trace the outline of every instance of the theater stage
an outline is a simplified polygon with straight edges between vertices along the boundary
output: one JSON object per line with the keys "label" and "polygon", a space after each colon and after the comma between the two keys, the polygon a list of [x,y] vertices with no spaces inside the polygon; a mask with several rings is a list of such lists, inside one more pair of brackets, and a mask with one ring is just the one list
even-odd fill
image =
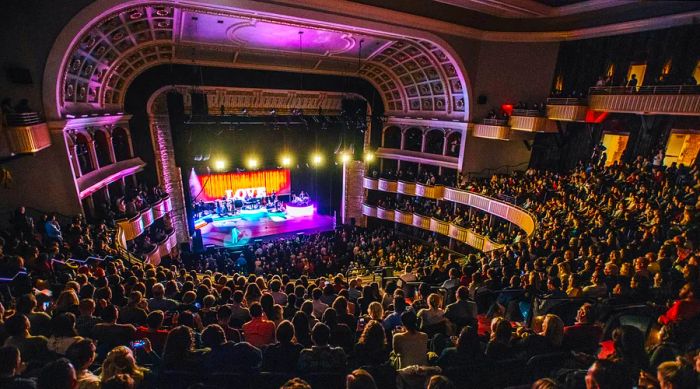
{"label": "theater stage", "polygon": [[[204,247],[211,245],[230,248],[237,248],[250,243],[255,239],[300,232],[313,233],[333,230],[335,226],[334,217],[318,214],[314,206],[313,212],[307,211],[298,212],[299,210],[288,207],[286,212],[272,212],[263,208],[256,210],[244,210],[234,215],[224,216],[213,215],[205,216],[195,220],[195,228],[201,231]],[[234,227],[240,231],[237,244],[232,241],[232,231]]]}

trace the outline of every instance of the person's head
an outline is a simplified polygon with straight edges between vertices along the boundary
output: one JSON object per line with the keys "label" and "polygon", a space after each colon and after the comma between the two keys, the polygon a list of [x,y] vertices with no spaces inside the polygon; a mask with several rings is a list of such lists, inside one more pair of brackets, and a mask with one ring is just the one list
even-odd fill
{"label": "person's head", "polygon": [[429,308],[432,309],[438,309],[440,306],[440,300],[441,300],[439,295],[435,293],[433,293],[428,296],[427,303]]}
{"label": "person's head", "polygon": [[436,375],[431,377],[427,385],[427,389],[455,389],[454,385],[447,377],[440,375]]}
{"label": "person's head", "polygon": [[593,311],[593,305],[589,303],[584,303],[577,312],[576,320],[580,323],[588,324],[592,324],[595,319]]}
{"label": "person's head", "polygon": [[480,344],[477,331],[475,327],[469,326],[465,326],[460,332],[456,345],[457,349],[460,353],[476,353],[480,352]]}
{"label": "person's head", "polygon": [[383,318],[383,308],[381,304],[381,303],[375,301],[375,302],[370,303],[368,307],[368,314],[372,320],[377,320],[381,321]]}
{"label": "person's head", "polygon": [[366,370],[362,369],[356,369],[346,376],[346,389],[377,389],[376,383],[373,378]]}
{"label": "person's head", "polygon": [[646,368],[648,365],[648,360],[644,345],[645,342],[643,333],[636,327],[629,325],[623,325],[614,330],[612,335],[615,354],[627,364],[631,365],[635,364],[642,368]]}
{"label": "person's head", "polygon": [[417,317],[415,313],[411,311],[407,311],[401,314],[401,321],[403,326],[409,331],[416,331],[417,329]]}
{"label": "person's head", "polygon": [[51,332],[52,336],[59,337],[73,337],[78,335],[75,326],[75,318],[74,314],[70,313],[60,313],[52,318],[50,323],[51,325]]}
{"label": "person's head", "polygon": [[386,338],[383,326],[380,321],[371,320],[365,327],[358,341],[358,343],[366,345],[371,350],[376,350],[382,348],[386,345]]}
{"label": "person's head", "polygon": [[134,389],[135,385],[135,381],[130,375],[126,374],[117,374],[106,380],[102,381],[100,388],[103,389]]}
{"label": "person's head", "polygon": [[30,322],[28,318],[23,314],[17,313],[6,320],[4,325],[8,335],[15,337],[23,337],[29,335],[30,327]]}
{"label": "person's head", "polygon": [[532,384],[531,389],[557,389],[561,388],[561,385],[560,385],[554,380],[550,378],[541,378],[536,381]]}
{"label": "person's head", "polygon": [[657,378],[659,382],[660,389],[673,389],[690,388],[696,386],[693,377],[695,373],[688,367],[684,366],[681,362],[675,361],[668,361],[660,364],[657,369]]}
{"label": "person's head", "polygon": [[263,313],[262,305],[258,303],[254,303],[250,306],[249,310],[250,314],[253,318],[258,318],[262,317]]}
{"label": "person's head", "polygon": [[457,299],[461,301],[465,301],[469,299],[469,290],[466,286],[461,286],[457,289],[456,293]]}
{"label": "person's head", "polygon": [[73,366],[68,359],[62,358],[49,363],[42,368],[37,381],[37,389],[74,389],[77,385],[77,381],[76,372]]}
{"label": "person's head", "polygon": [[89,368],[95,360],[96,354],[96,347],[94,342],[90,339],[85,338],[73,343],[66,351],[66,356],[78,371]]}
{"label": "person's head", "polygon": [[627,388],[631,387],[629,380],[626,376],[625,371],[620,365],[609,360],[598,359],[589,368],[585,377],[586,389],[610,389]]}
{"label": "person's head", "polygon": [[548,339],[553,345],[558,346],[562,344],[564,332],[564,324],[561,318],[556,315],[552,314],[547,314],[544,319],[542,326],[542,335]]}
{"label": "person's head", "polygon": [[114,305],[110,304],[102,310],[101,316],[104,321],[109,323],[113,323],[117,321],[119,312],[118,313],[118,308]]}
{"label": "person's head", "polygon": [[288,320],[284,320],[277,326],[276,333],[276,339],[278,343],[286,344],[291,343],[294,338],[295,334],[294,327],[292,323]]}
{"label": "person's head", "polygon": [[679,298],[682,299],[692,299],[698,297],[698,287],[695,283],[691,282],[689,282],[684,285],[679,292]]}
{"label": "person's head", "polygon": [[154,310],[148,314],[146,321],[146,323],[149,329],[155,330],[160,329],[163,323],[164,319],[164,315],[163,311],[159,310]]}
{"label": "person's head", "polygon": [[181,325],[170,330],[166,339],[163,351],[163,359],[176,358],[181,358],[183,354],[192,350],[194,346],[194,334],[192,328]]}
{"label": "person's head", "polygon": [[283,384],[280,388],[281,389],[312,389],[311,385],[302,379],[297,377],[296,377],[289,380]]}
{"label": "person's head", "polygon": [[4,347],[0,347],[0,376],[13,376],[19,372],[21,364],[21,357],[20,352],[18,348],[14,346],[6,346]]}
{"label": "person's head", "polygon": [[330,328],[326,324],[322,323],[316,323],[313,328],[311,334],[311,338],[314,345],[319,346],[325,346],[328,344],[330,337]]}
{"label": "person's head", "polygon": [[140,370],[137,366],[135,358],[132,351],[128,347],[122,346],[117,346],[109,352],[103,361],[101,378],[103,382],[117,374],[124,374],[135,375],[139,374]]}
{"label": "person's head", "polygon": [[226,336],[224,331],[222,327],[217,324],[209,324],[203,331],[201,335],[201,340],[204,347],[214,348],[220,346],[226,342]]}
{"label": "person's head", "polygon": [[502,318],[497,318],[492,324],[492,329],[491,340],[501,343],[506,344],[510,342],[512,335],[513,329],[510,323]]}

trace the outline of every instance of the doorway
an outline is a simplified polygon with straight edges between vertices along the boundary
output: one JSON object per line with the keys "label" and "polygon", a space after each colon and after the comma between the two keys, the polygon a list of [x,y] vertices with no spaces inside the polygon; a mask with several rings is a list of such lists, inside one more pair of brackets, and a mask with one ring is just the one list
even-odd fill
{"label": "doorway", "polygon": [[627,76],[626,81],[626,85],[632,77],[632,75],[636,75],[637,83],[636,87],[638,88],[643,85],[644,77],[647,66],[645,62],[641,64],[634,64],[630,65]]}
{"label": "doorway", "polygon": [[629,138],[629,133],[604,133],[602,141],[607,157],[605,162],[605,166],[610,166],[621,161],[622,157],[627,145]]}
{"label": "doorway", "polygon": [[682,164],[688,166],[690,166],[694,164],[700,149],[700,132],[689,130],[672,130],[671,134],[667,143],[664,161],[664,166],[669,166],[675,162],[679,165]]}

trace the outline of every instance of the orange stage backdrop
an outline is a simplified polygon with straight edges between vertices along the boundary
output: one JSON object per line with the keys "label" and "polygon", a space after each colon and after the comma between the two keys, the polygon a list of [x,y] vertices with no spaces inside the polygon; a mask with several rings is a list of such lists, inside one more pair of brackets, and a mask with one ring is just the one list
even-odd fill
{"label": "orange stage backdrop", "polygon": [[287,169],[273,169],[269,170],[265,170],[237,173],[227,173],[204,175],[197,176],[198,186],[203,189],[196,200],[212,201],[226,196],[226,190],[231,189],[234,193],[239,189],[265,187],[268,195],[274,191],[279,195],[289,195],[291,191],[291,184],[290,171]]}

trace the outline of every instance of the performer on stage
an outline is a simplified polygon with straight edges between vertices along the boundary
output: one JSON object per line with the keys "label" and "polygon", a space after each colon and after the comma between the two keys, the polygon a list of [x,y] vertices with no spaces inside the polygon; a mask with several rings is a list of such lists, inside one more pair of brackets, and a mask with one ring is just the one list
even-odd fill
{"label": "performer on stage", "polygon": [[237,227],[234,226],[231,232],[232,236],[232,244],[238,244],[240,231]]}

